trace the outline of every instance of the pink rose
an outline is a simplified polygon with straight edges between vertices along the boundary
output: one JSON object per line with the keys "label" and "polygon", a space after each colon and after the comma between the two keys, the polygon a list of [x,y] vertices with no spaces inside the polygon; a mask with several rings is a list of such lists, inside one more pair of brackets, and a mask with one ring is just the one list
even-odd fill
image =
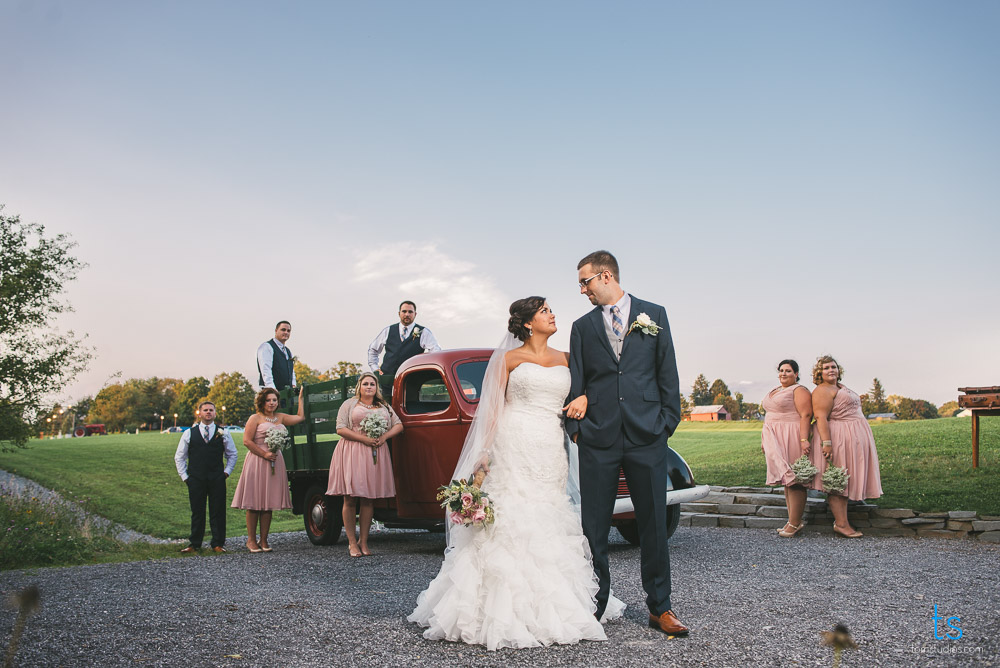
{"label": "pink rose", "polygon": [[450,518],[452,523],[457,524],[463,524],[463,518],[461,513],[456,512],[452,512]]}
{"label": "pink rose", "polygon": [[461,497],[463,508],[467,508],[471,506],[473,502],[473,495],[468,492],[461,494]]}
{"label": "pink rose", "polygon": [[486,514],[484,510],[480,509],[473,515],[473,522],[483,522],[486,518]]}

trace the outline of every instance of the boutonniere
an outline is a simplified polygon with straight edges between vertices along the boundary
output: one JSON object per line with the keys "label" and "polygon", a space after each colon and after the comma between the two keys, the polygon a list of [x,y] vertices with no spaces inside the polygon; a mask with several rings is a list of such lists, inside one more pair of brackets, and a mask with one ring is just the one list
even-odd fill
{"label": "boutonniere", "polygon": [[419,327],[415,327],[412,333],[412,338],[416,339],[417,337],[418,339],[421,333],[421,329]]}
{"label": "boutonniere", "polygon": [[630,327],[628,333],[631,334],[633,330],[639,329],[644,334],[655,336],[659,333],[661,327],[654,322],[652,320],[646,313],[640,313]]}

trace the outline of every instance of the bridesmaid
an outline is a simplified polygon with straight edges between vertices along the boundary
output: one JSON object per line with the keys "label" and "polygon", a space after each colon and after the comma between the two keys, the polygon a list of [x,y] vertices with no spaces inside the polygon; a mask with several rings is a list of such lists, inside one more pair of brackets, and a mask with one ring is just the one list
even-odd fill
{"label": "bridesmaid", "polygon": [[796,361],[788,359],[781,361],[777,368],[780,385],[772,390],[761,402],[765,412],[765,419],[762,431],[762,447],[767,465],[766,485],[784,485],[789,521],[777,533],[784,538],[796,535],[803,526],[802,517],[806,502],[806,487],[796,482],[791,465],[803,455],[810,455],[810,426],[813,412],[810,393],[805,387],[799,384],[799,367]]}
{"label": "bridesmaid", "polygon": [[[251,553],[272,552],[268,539],[273,510],[291,508],[291,504],[286,469],[281,452],[270,452],[265,441],[266,432],[281,425],[288,427],[304,422],[304,403],[300,387],[297,415],[276,413],[279,403],[278,392],[272,388],[263,388],[255,397],[256,413],[250,417],[245,426],[243,444],[249,451],[245,459],[231,507],[246,510],[246,521],[248,536],[247,547]],[[258,520],[260,525],[260,541],[256,536]]]}
{"label": "bridesmaid", "polygon": [[[387,441],[403,431],[401,421],[384,399],[376,375],[364,372],[359,378],[354,397],[344,402],[337,415],[337,432],[341,437],[334,450],[330,466],[327,495],[343,496],[342,517],[351,557],[371,556],[368,540],[374,510],[374,499],[394,497],[395,491],[390,455]],[[377,438],[370,438],[360,428],[360,422],[371,412],[379,412],[389,425],[388,432]],[[360,544],[355,535],[357,498],[360,498]],[[373,451],[377,458],[373,462]]]}
{"label": "bridesmaid", "polygon": [[817,386],[812,395],[813,410],[816,420],[816,432],[812,439],[820,442],[824,459],[814,463],[820,471],[813,483],[814,488],[822,490],[821,477],[828,465],[845,467],[849,475],[847,488],[840,494],[828,493],[828,501],[835,518],[834,532],[848,538],[860,538],[863,534],[850,526],[847,513],[847,501],[881,497],[882,493],[878,457],[872,431],[861,409],[861,401],[858,395],[840,383],[845,370],[829,355],[818,358],[813,370],[813,381]]}

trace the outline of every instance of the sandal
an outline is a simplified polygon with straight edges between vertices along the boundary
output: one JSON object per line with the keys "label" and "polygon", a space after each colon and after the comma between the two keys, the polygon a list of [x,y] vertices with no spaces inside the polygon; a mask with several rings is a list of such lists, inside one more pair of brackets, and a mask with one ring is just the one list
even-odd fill
{"label": "sandal", "polygon": [[782,529],[778,531],[778,535],[782,537],[791,537],[795,535],[803,528],[804,524],[795,525],[790,522],[786,522],[786,525]]}
{"label": "sandal", "polygon": [[834,521],[833,525],[834,533],[842,537],[851,539],[855,538],[859,538],[863,536],[862,532],[856,530],[852,533],[846,533],[840,529]]}
{"label": "sandal", "polygon": [[252,553],[260,553],[264,551],[263,549],[258,546],[256,547],[251,546],[251,545],[248,541],[246,544],[247,549]]}

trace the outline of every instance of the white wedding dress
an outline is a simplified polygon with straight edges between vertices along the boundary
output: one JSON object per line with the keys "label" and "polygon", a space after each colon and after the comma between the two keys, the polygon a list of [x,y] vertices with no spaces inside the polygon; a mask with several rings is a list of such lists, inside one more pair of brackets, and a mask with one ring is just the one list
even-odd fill
{"label": "white wedding dress", "polygon": [[[572,505],[566,491],[568,463],[560,412],[570,387],[570,373],[566,367],[546,367],[524,362],[510,373],[506,393],[506,402],[493,445],[490,470],[481,489],[489,494],[496,516],[495,523],[484,528],[455,526],[456,535],[437,576],[417,599],[417,607],[407,619],[427,628],[423,637],[484,645],[489,649],[575,643],[581,640],[607,640],[604,629],[595,617],[598,583],[592,565],[588,543],[583,535],[578,508]],[[621,616],[625,605],[611,596],[604,620]]]}

